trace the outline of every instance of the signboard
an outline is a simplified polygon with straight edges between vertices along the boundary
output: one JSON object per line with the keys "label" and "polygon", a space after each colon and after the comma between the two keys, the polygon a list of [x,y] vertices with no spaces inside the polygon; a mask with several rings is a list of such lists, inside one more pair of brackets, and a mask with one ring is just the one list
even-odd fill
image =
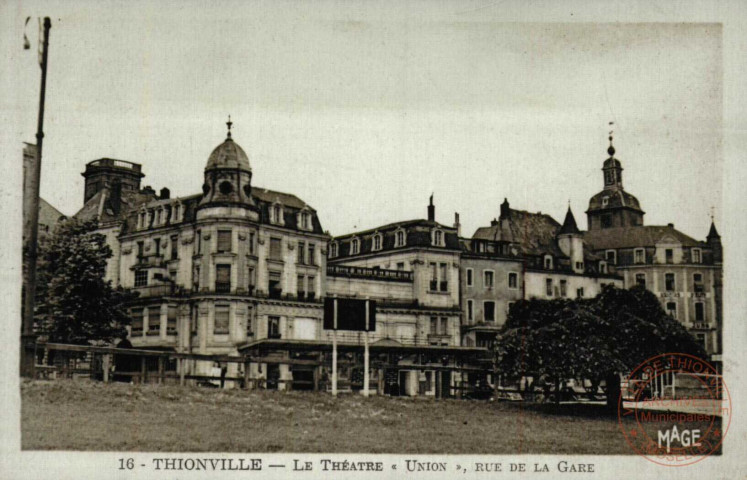
{"label": "signboard", "polygon": [[[326,330],[334,330],[334,303],[337,302],[337,330],[360,331],[375,331],[376,323],[376,302],[372,300],[345,298],[334,298],[326,297],[324,307],[324,317],[323,328]],[[366,330],[366,303],[368,303],[368,315],[369,325]]]}

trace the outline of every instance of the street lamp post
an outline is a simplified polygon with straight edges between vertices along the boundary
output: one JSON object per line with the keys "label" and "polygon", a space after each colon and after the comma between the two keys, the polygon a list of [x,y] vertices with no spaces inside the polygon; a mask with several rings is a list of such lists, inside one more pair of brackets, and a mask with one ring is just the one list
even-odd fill
{"label": "street lamp post", "polygon": [[49,17],[44,17],[44,26],[41,66],[41,84],[37,134],[36,158],[27,174],[30,181],[25,185],[24,196],[28,206],[28,217],[25,221],[24,230],[25,243],[24,248],[24,262],[26,269],[20,356],[20,372],[22,376],[34,378],[35,370],[35,358],[36,336],[34,332],[34,311],[36,284],[38,225],[40,178],[43,140],[44,135],[43,129],[49,38],[51,22]]}

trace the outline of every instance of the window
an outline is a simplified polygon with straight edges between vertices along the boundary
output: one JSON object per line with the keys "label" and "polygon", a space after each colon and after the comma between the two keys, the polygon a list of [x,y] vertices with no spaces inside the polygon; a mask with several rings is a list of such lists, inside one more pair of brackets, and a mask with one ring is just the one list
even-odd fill
{"label": "window", "polygon": [[560,294],[562,297],[566,297],[567,295],[567,281],[565,280],[560,280]]}
{"label": "window", "polygon": [[218,230],[217,235],[217,250],[219,253],[230,252],[232,251],[232,230]]}
{"label": "window", "polygon": [[300,266],[301,265],[305,264],[305,243],[303,242],[298,242],[297,255],[297,262]]}
{"label": "window", "polygon": [[308,251],[307,264],[310,265],[316,265],[315,258],[315,245],[310,243],[308,245]]}
{"label": "window", "polygon": [[395,233],[395,247],[401,247],[405,245],[405,232],[402,230],[400,230]]}
{"label": "window", "polygon": [[553,281],[551,278],[547,278],[546,281],[546,295],[551,297],[552,295],[553,297]]}
{"label": "window", "polygon": [[281,273],[276,271],[270,271],[268,278],[268,291],[270,298],[280,298],[282,293],[281,280]]}
{"label": "window", "polygon": [[614,183],[614,172],[611,170],[607,170],[604,172],[605,182],[606,185],[610,185]]}
{"label": "window", "polygon": [[544,259],[544,268],[549,270],[553,269],[553,259],[550,255],[546,255]]}
{"label": "window", "polygon": [[215,334],[229,334],[229,323],[230,305],[215,305],[214,327],[213,332]]}
{"label": "window", "polygon": [[602,206],[604,207],[608,206],[609,202],[609,197],[607,196],[603,196],[602,199]]}
{"label": "window", "polygon": [[611,215],[607,214],[601,216],[601,227],[604,228],[611,228],[612,226],[612,219]]}
{"label": "window", "polygon": [[146,333],[147,335],[156,336],[160,334],[160,306],[153,306],[148,308],[148,330]]}
{"label": "window", "polygon": [[382,247],[382,238],[380,234],[375,234],[373,238],[373,250],[377,251],[381,249]]}
{"label": "window", "polygon": [[668,291],[674,291],[675,289],[675,277],[674,273],[666,273],[665,276],[665,290]]}
{"label": "window", "polygon": [[271,223],[276,224],[283,224],[283,210],[280,204],[274,204],[271,208],[270,213],[270,217]]}
{"label": "window", "polygon": [[645,288],[646,286],[646,277],[644,273],[639,273],[635,275],[636,286],[637,285]]}
{"label": "window", "polygon": [[696,274],[693,274],[693,289],[695,293],[703,293],[704,291],[703,278],[702,274],[698,273],[694,273]]}
{"label": "window", "polygon": [[606,274],[608,270],[607,269],[607,265],[605,261],[600,261],[599,264],[599,270],[601,274]]}
{"label": "window", "polygon": [[338,253],[338,247],[337,243],[331,243],[330,246],[330,258],[333,258],[337,257]]}
{"label": "window", "polygon": [[483,271],[484,279],[484,287],[487,288],[492,288],[494,285],[494,271],[490,270],[485,270]]}
{"label": "window", "polygon": [[705,316],[704,303],[702,302],[695,302],[695,321],[698,322],[704,322],[705,320]]}
{"label": "window", "polygon": [[702,256],[701,249],[697,248],[693,248],[692,251],[692,262],[698,264],[702,263]]}
{"label": "window", "polygon": [[137,244],[137,257],[138,261],[141,261],[144,255],[144,242],[142,241],[138,241]]}
{"label": "window", "polygon": [[248,241],[249,253],[253,255],[255,254],[255,234],[253,231],[248,233]]}
{"label": "window", "polygon": [[307,212],[301,212],[299,216],[299,228],[307,230],[311,230],[311,215]]}
{"label": "window", "polygon": [[280,238],[270,238],[270,247],[269,258],[273,260],[282,260],[282,246]]}
{"label": "window", "polygon": [[280,317],[267,317],[267,338],[280,338]]}
{"label": "window", "polygon": [[143,320],[144,308],[135,308],[131,310],[132,323],[131,326],[131,331],[132,335],[142,335],[143,329]]}
{"label": "window", "polygon": [[251,266],[247,267],[247,292],[252,293],[255,287],[256,283],[255,272],[255,268]]}
{"label": "window", "polygon": [[667,302],[666,304],[666,308],[667,314],[671,317],[675,319],[677,318],[677,307],[675,302]]}
{"label": "window", "polygon": [[154,244],[155,256],[158,257],[161,255],[160,247],[161,245],[161,240],[160,238],[156,238],[155,240],[154,238]]}
{"label": "window", "polygon": [[583,287],[581,287],[577,289],[577,298],[583,298],[584,296],[584,291]]}
{"label": "window", "polygon": [[350,254],[353,255],[358,254],[359,252],[359,240],[357,239],[353,239],[351,242],[351,250]]}
{"label": "window", "polygon": [[448,318],[446,317],[441,317],[440,330],[439,334],[443,335],[447,335],[448,333]]}
{"label": "window", "polygon": [[467,320],[471,322],[472,320],[473,322],[474,314],[474,304],[473,300],[469,299],[471,300],[467,300]]}
{"label": "window", "polygon": [[447,270],[447,264],[445,263],[441,263],[440,266],[440,292],[444,292],[448,291]]}
{"label": "window", "polygon": [[508,287],[511,289],[517,289],[518,287],[518,274],[514,272],[510,272],[508,275]]}
{"label": "window", "polygon": [[134,286],[137,287],[143,287],[147,285],[148,275],[148,274],[147,270],[136,270],[135,273],[135,282]]}
{"label": "window", "polygon": [[176,305],[168,305],[167,322],[167,334],[172,335],[177,333],[177,309]]}
{"label": "window", "polygon": [[472,285],[473,287],[473,270],[472,268],[468,268],[467,270],[466,268],[466,285],[471,287]]}
{"label": "window", "polygon": [[308,276],[307,279],[307,288],[306,293],[307,301],[311,301],[315,299],[315,276]]}
{"label": "window", "polygon": [[198,230],[196,232],[196,236],[195,240],[196,244],[195,249],[197,255],[201,254],[202,252],[202,239],[201,232],[202,231]]}
{"label": "window", "polygon": [[435,335],[437,334],[438,322],[438,318],[434,316],[430,318],[430,329],[429,331],[431,335]]}
{"label": "window", "polygon": [[249,310],[249,313],[246,320],[246,335],[249,336],[253,336],[254,334],[251,310]]}
{"label": "window", "polygon": [[179,222],[180,218],[181,210],[181,205],[177,204],[173,206],[172,217],[172,223],[174,223]]}
{"label": "window", "polygon": [[575,262],[576,270],[580,270],[583,271],[584,267],[584,266],[583,262]]}
{"label": "window", "polygon": [[484,301],[484,322],[495,322],[495,301]]}
{"label": "window", "polygon": [[170,253],[170,260],[174,260],[178,259],[178,235],[172,235],[170,238],[170,244],[171,248]]}
{"label": "window", "polygon": [[396,266],[397,266],[397,270],[402,271],[404,271],[405,267],[405,263],[403,262],[398,262]]}
{"label": "window", "polygon": [[231,265],[225,264],[217,264],[216,267],[216,272],[215,291],[219,293],[227,293],[231,291]]}
{"label": "window", "polygon": [[433,262],[429,263],[429,268],[431,272],[431,278],[429,286],[430,291],[437,291],[438,283],[438,275],[437,264]]}
{"label": "window", "polygon": [[303,300],[305,296],[305,289],[304,285],[305,281],[305,277],[302,275],[298,275],[297,278],[297,297],[299,300]]}
{"label": "window", "polygon": [[666,249],[665,252],[665,262],[668,264],[672,264],[673,262],[673,249]]}
{"label": "window", "polygon": [[616,260],[616,251],[614,250],[607,250],[605,256],[607,263],[613,265],[617,263]]}
{"label": "window", "polygon": [[440,230],[434,230],[433,237],[433,245],[436,246],[442,246],[443,244],[443,232]]}
{"label": "window", "polygon": [[641,248],[637,249],[635,249],[634,254],[634,263],[638,264],[642,264],[645,263],[645,250]]}
{"label": "window", "polygon": [[702,333],[698,333],[695,335],[699,343],[700,342],[703,346],[703,348],[707,350],[706,335],[707,334]]}

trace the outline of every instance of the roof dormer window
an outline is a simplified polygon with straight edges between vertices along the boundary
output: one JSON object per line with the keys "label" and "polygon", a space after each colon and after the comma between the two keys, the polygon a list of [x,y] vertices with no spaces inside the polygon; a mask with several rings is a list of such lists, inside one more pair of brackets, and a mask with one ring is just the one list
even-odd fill
{"label": "roof dormer window", "polygon": [[544,260],[544,268],[548,270],[552,270],[553,268],[553,257],[550,255],[545,255]]}
{"label": "roof dormer window", "polygon": [[381,250],[382,248],[383,242],[383,238],[381,234],[379,233],[375,233],[373,237],[372,249],[375,251]]}
{"label": "roof dormer window", "polygon": [[406,242],[406,237],[405,232],[404,230],[400,228],[395,233],[395,247],[401,247],[405,246]]}
{"label": "roof dormer window", "polygon": [[183,212],[183,207],[181,203],[177,202],[172,206],[171,219],[171,223],[176,223],[181,221],[181,216]]}
{"label": "roof dormer window", "polygon": [[353,238],[351,241],[351,245],[350,252],[351,255],[355,255],[359,253],[360,251],[360,242],[357,238]]}
{"label": "roof dormer window", "polygon": [[609,197],[607,196],[603,196],[602,199],[602,206],[604,207],[608,206],[609,202]]}
{"label": "roof dormer window", "polygon": [[309,231],[312,230],[312,219],[311,214],[305,206],[304,209],[300,211],[297,217],[297,221],[299,229],[305,230]]}
{"label": "roof dormer window", "polygon": [[271,205],[270,210],[270,223],[277,225],[283,225],[284,223],[283,217],[284,217],[283,205],[276,201],[276,202]]}
{"label": "roof dormer window", "polygon": [[147,228],[147,213],[145,209],[143,209],[139,212],[138,217],[137,229],[143,229]]}
{"label": "roof dormer window", "polygon": [[331,242],[329,250],[329,254],[330,258],[334,258],[338,256],[338,244],[335,242]]}
{"label": "roof dormer window", "polygon": [[444,246],[444,235],[443,231],[439,229],[434,229],[432,235],[432,245],[441,247]]}

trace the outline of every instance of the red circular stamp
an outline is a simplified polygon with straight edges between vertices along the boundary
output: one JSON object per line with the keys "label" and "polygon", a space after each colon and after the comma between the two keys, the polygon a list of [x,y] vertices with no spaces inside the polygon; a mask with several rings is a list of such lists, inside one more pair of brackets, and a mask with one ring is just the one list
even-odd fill
{"label": "red circular stamp", "polygon": [[636,367],[623,383],[618,403],[618,415],[619,425],[625,438],[635,452],[653,462],[664,466],[684,466],[698,462],[713,454],[720,454],[723,441],[731,420],[731,398],[722,377],[712,365],[698,357],[677,353],[669,353],[653,357]]}

